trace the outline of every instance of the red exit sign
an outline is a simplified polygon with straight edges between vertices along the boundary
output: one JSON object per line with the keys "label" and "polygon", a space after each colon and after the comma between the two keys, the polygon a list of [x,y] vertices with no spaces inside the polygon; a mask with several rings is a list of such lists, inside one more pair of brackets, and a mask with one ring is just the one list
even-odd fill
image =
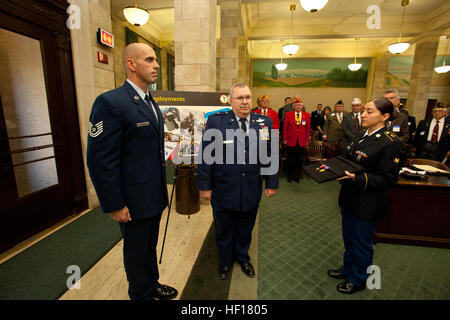
{"label": "red exit sign", "polygon": [[114,48],[114,36],[110,33],[100,28],[99,28],[97,33],[98,37],[98,42],[104,45],[109,47]]}

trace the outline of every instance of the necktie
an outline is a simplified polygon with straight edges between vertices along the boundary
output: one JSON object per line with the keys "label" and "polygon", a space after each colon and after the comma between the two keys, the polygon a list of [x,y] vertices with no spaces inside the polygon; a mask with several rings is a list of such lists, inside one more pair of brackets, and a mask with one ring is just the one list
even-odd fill
{"label": "necktie", "polygon": [[356,114],[355,117],[355,122],[357,131],[361,130],[360,129],[359,120],[359,114]]}
{"label": "necktie", "polygon": [[437,121],[435,126],[434,127],[432,135],[432,139],[431,140],[432,142],[436,142],[437,144],[438,140],[439,126],[439,121]]}
{"label": "necktie", "polygon": [[242,125],[241,124],[241,129],[245,132],[247,131],[246,120],[248,119],[244,118],[240,118],[239,121],[240,121]]}
{"label": "necktie", "polygon": [[338,113],[338,122],[341,123],[342,121],[341,113]]}
{"label": "necktie", "polygon": [[152,111],[151,114],[156,117],[154,119],[156,124],[159,125],[159,123],[156,111],[153,106],[151,102],[150,98],[148,94],[145,95],[145,100],[148,106],[151,110]]}
{"label": "necktie", "polygon": [[266,115],[266,109],[263,110],[263,115]]}
{"label": "necktie", "polygon": [[300,114],[298,113],[296,113],[296,123],[298,127],[300,124]]}

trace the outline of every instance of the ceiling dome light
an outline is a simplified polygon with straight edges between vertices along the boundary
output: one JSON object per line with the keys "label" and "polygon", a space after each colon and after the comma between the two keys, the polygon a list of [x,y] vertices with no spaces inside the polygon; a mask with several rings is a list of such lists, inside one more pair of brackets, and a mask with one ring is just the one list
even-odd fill
{"label": "ceiling dome light", "polygon": [[137,7],[137,1],[135,1],[135,6],[130,6],[126,7],[123,9],[123,13],[127,21],[132,24],[136,26],[141,26],[145,24],[148,20],[150,15],[148,11],[144,9]]}
{"label": "ceiling dome light", "polygon": [[362,64],[358,63],[352,63],[354,64],[349,64],[348,67],[351,71],[355,71],[359,70],[362,66]]}
{"label": "ceiling dome light", "polygon": [[392,53],[395,54],[399,54],[404,52],[409,48],[410,44],[411,43],[405,42],[397,42],[399,43],[395,43],[388,46],[388,50]]}
{"label": "ceiling dome light", "polygon": [[316,12],[320,10],[327,4],[328,0],[300,0],[301,5],[305,11],[312,12],[312,13]]}
{"label": "ceiling dome light", "polygon": [[277,70],[281,71],[286,70],[287,66],[287,64],[285,63],[281,63],[283,62],[276,64],[275,66]]}

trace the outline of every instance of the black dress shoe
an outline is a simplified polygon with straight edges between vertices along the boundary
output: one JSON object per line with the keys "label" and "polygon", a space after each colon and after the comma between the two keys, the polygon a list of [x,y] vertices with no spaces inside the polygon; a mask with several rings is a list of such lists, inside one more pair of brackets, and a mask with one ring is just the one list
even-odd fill
{"label": "black dress shoe", "polygon": [[244,274],[251,278],[255,277],[255,272],[253,267],[251,263],[249,262],[242,262],[244,263],[240,263],[242,271],[244,272]]}
{"label": "black dress shoe", "polygon": [[169,300],[173,299],[177,296],[178,292],[175,288],[165,285],[160,285],[153,293],[153,298],[160,300]]}
{"label": "black dress shoe", "polygon": [[297,178],[293,180],[297,183],[300,183],[300,179],[298,178]]}
{"label": "black dress shoe", "polygon": [[337,285],[337,290],[342,293],[347,294],[351,294],[365,289],[365,286],[356,286],[347,280]]}
{"label": "black dress shoe", "polygon": [[228,279],[230,276],[232,268],[230,267],[220,267],[219,270],[219,279],[224,280]]}
{"label": "black dress shoe", "polygon": [[287,179],[288,183],[292,182],[294,180],[291,178],[289,178]]}
{"label": "black dress shoe", "polygon": [[347,279],[347,276],[346,276],[339,271],[341,270],[335,269],[331,269],[327,271],[328,276],[329,276],[336,279]]}

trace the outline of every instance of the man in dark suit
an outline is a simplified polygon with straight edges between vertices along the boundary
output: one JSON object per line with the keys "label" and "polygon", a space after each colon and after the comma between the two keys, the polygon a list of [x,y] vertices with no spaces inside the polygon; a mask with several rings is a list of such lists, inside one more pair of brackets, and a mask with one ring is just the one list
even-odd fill
{"label": "man in dark suit", "polygon": [[316,110],[311,113],[311,128],[312,132],[311,133],[312,139],[319,140],[318,135],[319,137],[319,131],[317,127],[320,123],[320,119],[322,116],[321,112],[323,107],[321,103],[317,104]]}
{"label": "man in dark suit", "polygon": [[445,108],[441,108],[437,106],[432,109],[433,118],[431,119],[421,120],[418,125],[415,137],[416,154],[418,158],[426,158],[442,162],[450,149],[450,137],[449,133],[450,129],[450,121],[445,116],[446,112]]}
{"label": "man in dark suit", "polygon": [[408,115],[400,111],[399,107],[400,105],[400,99],[398,91],[394,89],[389,89],[384,92],[383,97],[390,100],[394,105],[394,113],[392,117],[393,120],[386,122],[387,129],[397,135],[403,143],[407,143],[409,139],[409,134]]}
{"label": "man in dark suit", "polygon": [[[249,87],[242,83],[237,83],[231,89],[230,96],[231,110],[227,112],[220,112],[208,117],[207,123],[201,146],[203,158],[198,167],[198,188],[202,199],[210,201],[213,211],[216,242],[219,250],[220,259],[219,278],[223,280],[229,278],[234,260],[239,263],[244,274],[250,277],[255,277],[255,270],[251,263],[248,253],[251,241],[251,235],[255,222],[262,191],[262,181],[266,180],[264,194],[269,198],[275,194],[278,187],[278,138],[272,143],[271,139],[278,137],[271,135],[271,118],[251,112],[251,92]],[[262,161],[258,150],[265,145],[270,155],[269,161]],[[204,137],[215,133],[218,134],[212,142]],[[211,155],[206,154],[212,145],[216,147]],[[270,154],[272,144],[276,150]]]}
{"label": "man in dark suit", "polygon": [[342,142],[341,148],[346,148],[348,144],[354,140],[357,134],[361,129],[361,108],[362,104],[360,98],[354,98],[352,102],[352,112],[347,114],[343,118],[342,126],[343,128],[343,134],[344,136]]}
{"label": "man in dark suit", "polygon": [[324,141],[326,141],[331,149],[330,157],[337,156],[340,152],[340,145],[342,141],[343,137],[343,130],[342,125],[343,119],[346,113],[344,110],[344,104],[342,100],[339,100],[335,105],[335,110],[330,114],[325,122],[323,131],[324,133],[322,137]]}
{"label": "man in dark suit", "polygon": [[[287,97],[285,99],[285,105],[281,108],[280,108],[278,112],[278,116],[280,123],[280,128],[283,128],[283,124],[284,118],[286,113],[292,111],[293,109],[293,100],[295,97],[296,96],[292,97],[293,98]],[[282,130],[280,130],[281,135],[282,134]]]}
{"label": "man in dark suit", "polygon": [[157,81],[159,67],[154,50],[148,45],[141,43],[132,43],[125,48],[123,54],[123,63],[128,77],[123,86],[99,95],[95,101],[91,110],[87,150],[87,166],[102,209],[112,219],[119,222],[124,241],[123,249],[125,270],[129,284],[129,295],[132,300],[173,299],[177,294],[177,290],[158,282],[159,276],[156,252],[161,214],[168,204],[168,197],[166,183],[164,152],[164,127],[159,107],[147,90],[148,85]]}

